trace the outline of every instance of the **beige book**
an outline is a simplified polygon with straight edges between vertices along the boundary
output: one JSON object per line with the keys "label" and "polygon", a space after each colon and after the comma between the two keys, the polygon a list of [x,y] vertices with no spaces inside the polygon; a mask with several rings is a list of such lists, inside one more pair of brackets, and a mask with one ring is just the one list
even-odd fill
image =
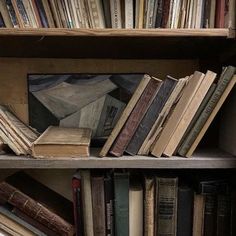
{"label": "beige book", "polygon": [[164,122],[168,115],[172,107],[176,102],[181,95],[181,93],[186,85],[188,81],[189,77],[184,77],[186,78],[179,79],[177,84],[164,106],[160,114],[154,124],[152,128],[144,141],[138,153],[140,155],[148,155],[150,151],[151,147],[151,146],[158,136],[162,129]]}
{"label": "beige book", "polygon": [[193,0],[192,3],[193,4],[192,7],[191,13],[192,11],[191,20],[191,28],[196,28],[197,11],[198,5],[199,0]]}
{"label": "beige book", "polygon": [[110,0],[110,6],[111,18],[112,28],[118,29],[116,28],[122,28],[121,10],[121,0]]}
{"label": "beige book", "polygon": [[[163,153],[166,156],[172,156],[180,142],[183,137],[185,132],[190,124],[202,102],[207,93],[210,88],[216,77],[216,73],[209,71],[208,70],[202,81],[194,97],[190,103],[189,102],[188,108],[184,114],[183,115],[180,121],[170,139]],[[202,76],[204,75],[203,73]]]}
{"label": "beige book", "polygon": [[13,25],[8,11],[5,1],[0,1],[0,12],[2,16],[6,27],[9,28],[13,28]]}
{"label": "beige book", "polygon": [[188,14],[187,27],[188,28],[192,28],[192,23],[195,19],[193,15],[194,11],[194,5],[195,7],[194,2],[194,0],[190,0],[190,2],[188,12],[189,10]]}
{"label": "beige book", "polygon": [[76,0],[72,0],[69,2],[71,10],[73,14],[74,27],[76,28],[80,28],[80,20],[78,14],[78,12],[76,8]]}
{"label": "beige book", "polygon": [[155,220],[154,222],[155,196],[155,181],[154,177],[145,177],[145,181],[144,186],[145,184],[144,197],[144,236],[154,236],[154,228]]}
{"label": "beige book", "polygon": [[139,184],[131,185],[129,191],[129,236],[143,236],[143,190],[140,182]]}
{"label": "beige book", "polygon": [[203,15],[202,17],[203,9],[202,11],[203,5],[203,0],[197,0],[196,14],[195,27],[195,28],[199,28],[197,29],[201,28],[201,23],[202,19]]}
{"label": "beige book", "polygon": [[91,182],[91,178],[90,171],[88,170],[80,170],[81,180],[81,189],[82,205],[84,229],[84,235],[89,236],[94,236],[93,225],[93,218],[92,199]]}
{"label": "beige book", "polygon": [[144,12],[144,4],[145,0],[136,0],[136,13],[135,24],[135,28],[141,29],[143,28]]}
{"label": "beige book", "polygon": [[48,24],[50,28],[55,28],[55,25],[53,17],[52,12],[49,5],[48,0],[42,0],[42,2],[45,12],[47,18]]}
{"label": "beige book", "polygon": [[57,28],[61,28],[63,27],[62,22],[60,17],[59,12],[57,1],[58,0],[49,0],[49,3],[51,7],[53,18],[55,21],[56,26]]}
{"label": "beige book", "polygon": [[97,0],[88,0],[88,4],[90,17],[91,19],[93,29],[94,28],[105,28],[105,22],[103,10],[101,1]]}
{"label": "beige book", "polygon": [[32,155],[35,157],[39,157],[43,158],[48,157],[64,157],[68,158],[73,157],[89,157],[89,148],[91,137],[91,129],[83,128],[67,128],[50,126],[33,144],[32,149]]}
{"label": "beige book", "polygon": [[125,108],[120,118],[117,122],[115,126],[107,140],[100,153],[99,156],[102,157],[106,156],[113,143],[117,137],[123,127],[129,116],[131,112],[134,108],[136,104],[141,96],[148,83],[151,79],[151,77],[147,75],[144,75],[144,78],[143,78],[138,86],[129,102]]}
{"label": "beige book", "polygon": [[216,0],[211,0],[210,11],[209,24],[209,28],[214,28],[215,26],[215,21],[216,7]]}
{"label": "beige book", "polygon": [[31,1],[27,0],[22,0],[22,2],[24,6],[25,10],[27,13],[29,21],[31,27],[35,28],[39,28],[39,25],[36,19],[36,16],[33,10],[32,4]]}
{"label": "beige book", "polygon": [[179,26],[178,24],[179,28],[184,28],[186,17],[187,10],[187,6],[188,0],[183,0],[182,3],[180,13]]}
{"label": "beige book", "polygon": [[133,0],[126,0],[125,3],[125,27],[126,29],[130,29],[134,28],[134,14],[133,16],[134,9]]}
{"label": "beige book", "polygon": [[194,197],[194,201],[193,218],[193,236],[203,236],[204,232],[204,221],[205,203],[205,198],[204,196],[199,194],[195,194]]}
{"label": "beige book", "polygon": [[220,99],[207,120],[205,124],[199,133],[197,137],[191,147],[188,151],[186,155],[186,157],[191,157],[197,146],[206,132],[211,123],[221,107],[228,96],[230,92],[233,88],[236,82],[236,76],[234,76],[231,80],[227,87],[223,93]]}
{"label": "beige book", "polygon": [[234,0],[229,0],[229,8],[228,13],[225,17],[225,28],[228,28],[235,29],[236,19],[236,1]]}
{"label": "beige book", "polygon": [[172,136],[175,130],[182,118],[184,114],[196,93],[204,77],[204,74],[200,72],[196,71],[193,76],[189,79],[189,82],[185,88],[183,92],[183,94],[173,111],[161,133],[159,138],[156,141],[153,147],[152,154],[157,157],[160,157],[164,151]]}

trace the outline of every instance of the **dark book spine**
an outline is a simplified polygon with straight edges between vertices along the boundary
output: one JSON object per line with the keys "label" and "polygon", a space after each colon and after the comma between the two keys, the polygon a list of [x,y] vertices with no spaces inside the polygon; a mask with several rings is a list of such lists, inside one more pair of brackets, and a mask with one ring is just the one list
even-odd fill
{"label": "dark book spine", "polygon": [[16,3],[17,1],[17,5],[19,12],[19,13],[24,24],[24,26],[30,26],[29,18],[26,11],[24,6],[22,2],[22,0],[17,0]]}
{"label": "dark book spine", "polygon": [[0,28],[2,28],[6,27],[1,13],[0,14]]}
{"label": "dark book spine", "polygon": [[122,155],[134,134],[137,128],[149,107],[155,96],[157,92],[160,85],[160,81],[155,79],[151,79],[140,98],[135,107],[131,113],[128,119],[120,133],[111,148],[110,153],[115,156],[120,156]]}
{"label": "dark book spine", "polygon": [[234,189],[231,194],[231,212],[230,227],[230,236],[235,236],[236,234],[236,222],[235,224],[236,220],[236,190]]}
{"label": "dark book spine", "polygon": [[82,211],[81,188],[81,177],[79,176],[75,176],[77,177],[73,177],[72,182],[73,201],[74,211],[74,219],[75,225],[76,235],[82,235],[84,231],[83,230],[83,225],[82,221],[83,217]]}
{"label": "dark book spine", "polygon": [[92,200],[93,218],[93,225],[94,235],[99,236],[104,236],[105,234],[105,206],[104,187],[104,177],[102,176],[92,176],[91,179]]}
{"label": "dark book spine", "polygon": [[193,217],[193,202],[194,196],[193,191],[190,187],[180,186],[178,190],[178,202],[177,207],[178,205],[177,214],[177,236],[190,236],[192,235]]}
{"label": "dark book spine", "polygon": [[19,24],[17,20],[16,14],[14,10],[13,6],[11,2],[11,0],[6,0],[6,3],[7,7],[10,17],[11,20],[14,27],[19,27]]}
{"label": "dark book spine", "polygon": [[118,236],[129,236],[129,174],[127,173],[115,173],[114,176],[114,193],[115,213],[115,235]]}
{"label": "dark book spine", "polygon": [[219,236],[223,236],[230,235],[230,196],[228,195],[218,195],[217,198],[217,222],[216,233],[215,235]]}
{"label": "dark book spine", "polygon": [[41,0],[35,0],[36,6],[38,10],[39,16],[41,20],[42,26],[45,28],[49,28],[49,24],[46,16],[45,10],[44,8]]}
{"label": "dark book spine", "polygon": [[157,3],[157,12],[156,17],[155,28],[159,28],[161,27],[163,12],[164,2],[166,2],[162,0],[158,0]]}
{"label": "dark book spine", "polygon": [[166,28],[167,26],[169,16],[170,4],[170,0],[164,0],[163,3],[162,18],[161,22],[161,26],[162,28]]}
{"label": "dark book spine", "polygon": [[105,206],[106,224],[106,236],[114,236],[114,198],[113,183],[112,179],[110,175],[108,175],[108,176],[104,178],[104,182],[105,200]]}
{"label": "dark book spine", "polygon": [[215,236],[216,234],[215,230],[216,228],[216,211],[217,207],[216,200],[216,195],[206,195],[205,202],[204,222],[204,236]]}
{"label": "dark book spine", "polygon": [[167,77],[162,84],[151,105],[150,106],[141,122],[126,149],[126,152],[132,155],[136,155],[137,154],[145,139],[154,124],[166,102],[177,83],[177,80],[172,79]]}
{"label": "dark book spine", "polygon": [[5,182],[1,182],[0,185],[0,198],[1,198],[12,205],[16,207],[30,217],[34,218],[37,221],[46,226],[60,235],[73,235],[74,231],[74,229],[72,225],[67,222],[59,216],[47,208],[23,193],[19,190],[16,188]]}
{"label": "dark book spine", "polygon": [[102,0],[103,9],[105,20],[106,29],[107,28],[112,28],[111,22],[111,18],[110,5],[110,0]]}

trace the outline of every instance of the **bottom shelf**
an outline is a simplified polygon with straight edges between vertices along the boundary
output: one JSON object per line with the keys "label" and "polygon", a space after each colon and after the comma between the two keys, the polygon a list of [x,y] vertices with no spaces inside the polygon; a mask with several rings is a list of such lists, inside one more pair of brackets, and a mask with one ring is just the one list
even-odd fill
{"label": "bottom shelf", "polygon": [[161,169],[213,169],[236,168],[236,158],[231,155],[227,153],[217,149],[205,150],[199,150],[190,158],[177,157],[175,156],[168,158],[164,157],[160,158],[141,156],[125,156],[118,158],[111,157],[99,158],[98,155],[99,149],[92,149],[90,158],[75,158],[71,159],[65,158],[38,159],[34,159],[29,157],[9,155],[9,154],[0,155],[0,168],[3,169],[65,169],[88,168],[137,168],[141,169],[144,168],[154,169],[152,168]]}

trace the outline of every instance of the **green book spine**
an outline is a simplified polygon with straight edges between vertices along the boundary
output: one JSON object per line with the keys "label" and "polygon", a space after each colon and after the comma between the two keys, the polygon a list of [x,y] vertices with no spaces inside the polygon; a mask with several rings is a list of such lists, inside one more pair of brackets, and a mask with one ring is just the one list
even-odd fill
{"label": "green book spine", "polygon": [[183,143],[180,148],[178,152],[180,156],[185,156],[197,137],[199,133],[202,129],[204,125],[214,109],[220,99],[223,92],[224,92],[233,76],[235,72],[235,67],[229,66],[223,71],[223,72],[217,84],[217,86],[215,90],[204,109],[191,130]]}
{"label": "green book spine", "polygon": [[115,235],[118,236],[129,236],[129,174],[127,173],[114,173],[114,183],[115,211]]}

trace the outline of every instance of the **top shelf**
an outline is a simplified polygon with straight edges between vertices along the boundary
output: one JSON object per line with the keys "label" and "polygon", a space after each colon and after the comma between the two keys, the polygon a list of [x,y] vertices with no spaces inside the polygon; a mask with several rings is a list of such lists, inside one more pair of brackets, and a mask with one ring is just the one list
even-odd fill
{"label": "top shelf", "polygon": [[100,58],[129,59],[172,59],[176,58],[180,59],[197,58],[205,58],[209,57],[213,58],[235,45],[236,40],[234,39],[235,31],[231,29],[61,29],[57,28],[41,29],[12,29],[0,28],[0,57],[27,57],[50,58]]}

